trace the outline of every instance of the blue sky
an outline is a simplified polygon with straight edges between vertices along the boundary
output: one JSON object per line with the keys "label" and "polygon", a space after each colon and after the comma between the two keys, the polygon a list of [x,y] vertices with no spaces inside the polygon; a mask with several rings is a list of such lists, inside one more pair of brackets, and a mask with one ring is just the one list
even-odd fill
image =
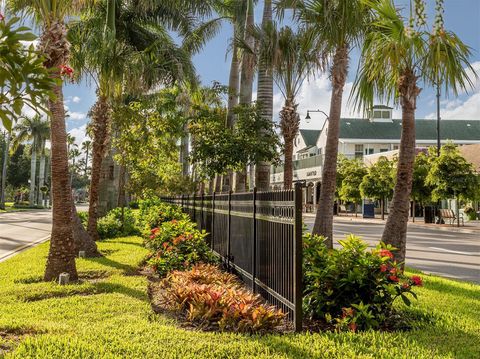
{"label": "blue sky", "polygon": [[[471,62],[480,75],[480,0],[445,0],[445,27],[454,32],[467,44],[472,48]],[[231,28],[229,24],[225,23],[220,33],[211,41],[207,45],[201,53],[195,56],[194,63],[203,84],[208,85],[215,80],[227,85],[230,60],[230,56],[227,52],[228,40],[231,36]],[[84,82],[78,85],[66,85],[65,90],[65,101],[71,116],[67,121],[67,128],[80,142],[83,138],[85,125],[88,121],[87,116],[88,111],[95,101],[95,89]],[[442,118],[473,120],[480,120],[480,81],[477,81],[475,88],[470,91],[457,97],[451,95],[447,97],[442,93]],[[325,74],[321,74],[304,85],[299,95],[299,111],[303,119],[307,109],[321,109],[328,113],[330,94],[329,80]],[[417,106],[416,118],[427,118],[435,116],[436,107],[435,98],[435,92],[430,88],[424,88],[421,92]],[[348,80],[345,89],[344,99],[348,98],[358,61],[358,51],[353,51]],[[308,128],[319,128],[323,123],[323,116],[312,114],[312,120],[309,124],[302,122],[301,127]],[[433,20],[435,0],[427,0],[427,15],[429,19]],[[282,103],[281,95],[275,90],[274,112],[278,113]],[[264,1],[259,1],[256,8],[256,22],[260,21]],[[356,116],[350,109],[344,100],[343,117]],[[395,0],[396,5],[405,9],[409,8],[410,0]],[[400,117],[400,112],[397,108],[394,112],[394,117]]]}

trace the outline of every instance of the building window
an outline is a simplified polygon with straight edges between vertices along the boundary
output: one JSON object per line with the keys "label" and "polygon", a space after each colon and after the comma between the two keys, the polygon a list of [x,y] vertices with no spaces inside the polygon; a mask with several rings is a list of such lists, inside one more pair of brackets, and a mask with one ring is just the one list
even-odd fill
{"label": "building window", "polygon": [[398,150],[399,149],[399,145],[394,145],[393,148],[394,150]]}
{"label": "building window", "polygon": [[384,148],[380,149],[380,152],[386,152],[389,150],[387,148]]}
{"label": "building window", "polygon": [[376,118],[382,118],[382,111],[376,110],[375,110],[373,114],[373,117]]}
{"label": "building window", "polygon": [[382,111],[382,118],[385,119],[389,119],[390,117],[390,111]]}
{"label": "building window", "polygon": [[372,148],[366,148],[365,151],[365,155],[369,155],[374,153],[374,149]]}
{"label": "building window", "polygon": [[361,144],[356,144],[355,147],[355,158],[362,158],[363,156],[363,145]]}

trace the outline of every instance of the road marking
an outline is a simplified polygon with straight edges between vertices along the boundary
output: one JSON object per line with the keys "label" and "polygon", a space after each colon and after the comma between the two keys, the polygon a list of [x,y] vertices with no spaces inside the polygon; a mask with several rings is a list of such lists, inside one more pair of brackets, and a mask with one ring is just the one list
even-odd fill
{"label": "road marking", "polygon": [[428,248],[442,251],[457,254],[466,255],[475,256],[480,255],[480,253],[476,252],[466,252],[450,250],[442,248],[434,247],[430,247]]}
{"label": "road marking", "polygon": [[6,254],[1,257],[0,258],[0,262],[1,262],[7,259],[24,250],[28,248],[44,242],[48,240],[50,237],[50,235],[47,236],[42,238],[41,238],[33,242],[20,246]]}

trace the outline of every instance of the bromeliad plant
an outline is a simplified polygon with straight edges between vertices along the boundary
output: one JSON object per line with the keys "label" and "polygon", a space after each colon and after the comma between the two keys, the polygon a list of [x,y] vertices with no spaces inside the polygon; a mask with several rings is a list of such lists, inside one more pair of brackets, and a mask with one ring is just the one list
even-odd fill
{"label": "bromeliad plant", "polygon": [[209,263],[215,262],[215,258],[205,241],[206,232],[196,229],[196,225],[187,219],[178,220],[174,219],[163,223],[158,227],[152,229],[150,236],[146,238],[145,243],[146,247],[152,251],[147,261],[148,265],[152,267],[160,276],[164,276],[172,270],[187,269],[200,262]]}
{"label": "bromeliad plant", "polygon": [[194,266],[190,271],[173,271],[162,281],[161,285],[164,289],[163,300],[173,311],[186,312],[188,320],[203,325],[217,325],[222,330],[256,333],[270,331],[279,325],[285,317],[282,311],[263,303],[259,295],[253,294],[240,285],[235,276],[223,272],[216,266],[202,264]]}
{"label": "bromeliad plant", "polygon": [[328,250],[322,237],[305,234],[304,239],[304,312],[312,319],[325,320],[340,330],[347,329],[354,331],[362,329],[378,328],[384,324],[387,318],[393,314],[393,302],[400,297],[406,305],[410,305],[409,295],[418,298],[412,290],[413,286],[422,286],[422,278],[415,276],[408,278],[402,274],[401,264],[394,261],[393,246],[381,244],[369,252],[367,243],[352,235],[348,236],[346,240],[340,241],[341,249]]}

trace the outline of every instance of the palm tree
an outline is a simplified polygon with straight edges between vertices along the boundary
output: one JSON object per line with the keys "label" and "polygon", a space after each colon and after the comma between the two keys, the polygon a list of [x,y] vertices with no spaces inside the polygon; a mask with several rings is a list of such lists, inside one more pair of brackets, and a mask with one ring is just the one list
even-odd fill
{"label": "palm tree", "polygon": [[[272,121],[273,117],[273,72],[268,60],[260,54],[258,62],[257,100],[261,115],[266,119]],[[259,191],[269,191],[270,179],[270,163],[262,161],[255,164],[255,185]],[[264,5],[262,21],[262,28],[263,32],[268,32],[273,25],[272,20],[272,0],[265,0]],[[261,47],[267,50],[263,53],[270,55],[268,49],[272,50],[271,46],[270,48]]]}
{"label": "palm tree", "polygon": [[[359,70],[354,85],[354,94],[357,105],[370,109],[376,96],[381,100],[393,100],[402,107],[402,131],[397,170],[397,177],[390,211],[381,240],[396,247],[395,258],[398,262],[404,262],[406,249],[406,237],[410,195],[412,187],[413,167],[415,156],[415,112],[417,98],[421,90],[419,86],[421,80],[427,86],[442,83],[446,91],[451,88],[455,94],[472,83],[466,72],[465,67],[474,72],[468,61],[470,50],[455,34],[444,29],[441,2],[437,3],[437,12],[433,31],[427,29],[421,2],[417,0],[416,18],[411,17],[407,24],[391,0],[382,0],[378,2],[370,1],[366,2],[371,7],[374,18],[364,42]],[[414,27],[415,19],[418,26]]]}
{"label": "palm tree", "polygon": [[13,138],[12,145],[13,150],[16,150],[21,143],[28,141],[32,141],[31,150],[31,159],[30,182],[29,202],[30,206],[35,206],[37,198],[36,193],[36,179],[37,157],[37,153],[43,153],[46,139],[49,138],[50,127],[47,121],[45,121],[38,115],[31,118],[25,116],[14,128],[15,134]]}
{"label": "palm tree", "polygon": [[[75,63],[79,69],[95,73],[97,77],[97,101],[90,111],[93,136],[92,161],[88,231],[92,238],[98,239],[97,220],[98,190],[102,160],[108,147],[112,104],[127,92],[141,93],[161,83],[172,83],[181,78],[188,78],[194,81],[194,71],[188,51],[177,47],[166,28],[183,32],[191,31],[188,23],[191,17],[185,15],[192,14],[194,5],[181,1],[175,4],[171,3],[168,9],[164,3],[154,4],[147,1],[138,3],[124,2],[118,4],[112,0],[108,0],[106,5],[102,3],[85,15],[70,33],[74,45],[73,50]],[[204,4],[197,4],[198,8],[204,10]]]}
{"label": "palm tree", "polygon": [[78,278],[75,264],[74,245],[72,229],[72,199],[70,187],[68,164],[68,156],[66,143],[65,112],[63,101],[63,92],[61,79],[64,66],[68,64],[70,50],[65,23],[66,18],[73,15],[90,0],[9,0],[9,6],[14,11],[25,11],[33,16],[37,23],[41,24],[42,30],[39,47],[45,58],[44,66],[51,71],[51,77],[58,81],[52,90],[56,98],[48,100],[48,107],[50,112],[51,130],[52,184],[52,195],[53,201],[51,238],[44,279],[50,281],[58,278],[59,274],[65,272],[69,274],[72,281]]}
{"label": "palm tree", "polygon": [[46,157],[46,143],[50,138],[50,124],[47,122],[45,122],[48,127],[48,131],[45,131],[44,134],[45,136],[41,138],[41,141],[39,145],[40,161],[39,170],[37,198],[37,204],[43,205],[44,193],[40,189],[45,186],[45,179]]}
{"label": "palm tree", "polygon": [[314,0],[305,1],[299,0],[279,0],[279,9],[291,7],[295,8],[294,14],[301,24],[307,28],[313,38],[318,39],[318,46],[320,56],[329,66],[332,91],[328,121],[328,129],[322,175],[321,190],[319,204],[312,233],[324,236],[328,247],[333,248],[333,210],[336,180],[336,171],[338,152],[339,124],[340,122],[343,92],[348,72],[349,60],[349,52],[352,47],[358,44],[365,32],[370,14],[369,9],[362,0],[336,1]]}
{"label": "palm tree", "polygon": [[75,143],[76,139],[74,136],[69,133],[67,133],[67,153],[70,154],[71,149],[77,147],[79,146]]}
{"label": "palm tree", "polygon": [[295,99],[304,81],[310,73],[317,68],[318,61],[316,52],[311,43],[311,38],[308,33],[304,32],[295,33],[290,27],[285,27],[276,35],[277,41],[275,56],[273,61],[274,71],[274,79],[282,94],[285,100],[284,105],[280,113],[280,127],[282,135],[284,139],[284,189],[291,189],[293,180],[293,142],[299,130],[300,119],[297,109],[298,105]]}
{"label": "palm tree", "polygon": [[90,140],[86,140],[82,143],[81,148],[85,153],[85,161],[84,176],[87,176],[88,164],[89,157],[89,153],[91,146],[92,142]]}

